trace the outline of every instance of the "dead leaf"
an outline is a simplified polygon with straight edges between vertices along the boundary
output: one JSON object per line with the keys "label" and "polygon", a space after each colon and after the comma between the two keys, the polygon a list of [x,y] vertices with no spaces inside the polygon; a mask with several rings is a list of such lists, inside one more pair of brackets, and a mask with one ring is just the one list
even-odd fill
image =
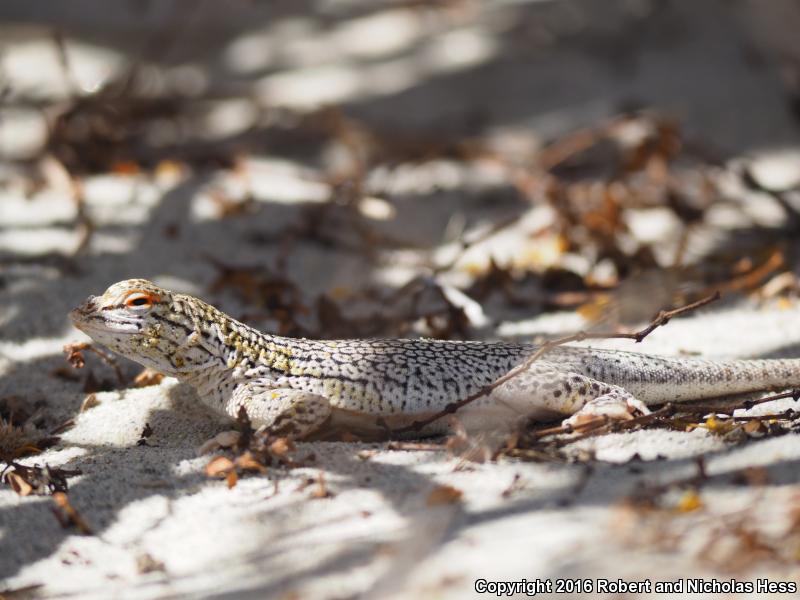
{"label": "dead leaf", "polygon": [[164,377],[163,374],[149,368],[144,368],[135,378],[133,381],[133,386],[139,388],[151,386],[160,384]]}
{"label": "dead leaf", "polygon": [[744,423],[742,427],[747,434],[752,435],[761,432],[765,432],[766,428],[760,419],[753,419]]}
{"label": "dead leaf", "polygon": [[55,505],[52,510],[64,529],[70,526],[76,527],[81,534],[88,535],[94,535],[91,529],[75,508],[71,505],[67,494],[63,492],[55,492],[53,495],[53,501]]}
{"label": "dead leaf", "polygon": [[732,420],[728,419],[721,419],[715,415],[710,415],[705,421],[703,425],[708,431],[717,435],[724,435],[729,433],[737,427],[736,423]]}
{"label": "dead leaf", "polygon": [[290,439],[285,437],[280,437],[271,442],[269,448],[269,452],[275,456],[282,457],[286,455],[295,448],[294,445]]}
{"label": "dead leaf", "polygon": [[80,408],[80,412],[84,412],[100,404],[100,401],[97,399],[96,394],[92,393],[87,396],[82,403]]}
{"label": "dead leaf", "polygon": [[165,159],[160,161],[155,168],[155,178],[161,182],[166,183],[176,182],[182,179],[186,172],[186,167],[181,163],[174,160]]}
{"label": "dead leaf", "polygon": [[677,503],[676,510],[683,513],[695,511],[703,507],[703,502],[696,490],[691,489],[686,491],[681,497]]}
{"label": "dead leaf", "polygon": [[267,472],[267,468],[259,461],[258,461],[251,451],[246,451],[235,459],[235,464],[240,470],[245,471],[255,472],[263,474]]}
{"label": "dead leaf", "polygon": [[211,460],[205,467],[205,474],[210,477],[224,477],[229,472],[235,469],[235,464],[230,458],[219,456]]}
{"label": "dead leaf", "polygon": [[111,166],[111,170],[114,174],[128,176],[138,175],[141,171],[140,165],[132,161],[116,161]]}
{"label": "dead leaf", "polygon": [[66,359],[73,368],[78,369],[82,369],[85,365],[85,358],[82,353],[89,345],[85,343],[73,343],[71,344],[66,344],[63,349],[66,354]]}
{"label": "dead leaf", "polygon": [[14,491],[21,496],[27,496],[31,494],[33,490],[33,488],[25,479],[15,472],[11,472],[6,475],[7,481]]}
{"label": "dead leaf", "polygon": [[429,506],[435,506],[447,504],[455,504],[461,502],[463,495],[462,491],[454,487],[447,485],[442,485],[433,489],[427,496],[426,503]]}

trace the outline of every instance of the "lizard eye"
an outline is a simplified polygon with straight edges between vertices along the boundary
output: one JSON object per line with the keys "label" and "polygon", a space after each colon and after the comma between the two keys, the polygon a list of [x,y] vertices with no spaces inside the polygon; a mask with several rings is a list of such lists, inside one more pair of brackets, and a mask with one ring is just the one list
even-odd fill
{"label": "lizard eye", "polygon": [[133,292],[127,296],[124,302],[125,306],[129,308],[151,308],[154,302],[155,302],[159,299],[151,294],[143,292]]}

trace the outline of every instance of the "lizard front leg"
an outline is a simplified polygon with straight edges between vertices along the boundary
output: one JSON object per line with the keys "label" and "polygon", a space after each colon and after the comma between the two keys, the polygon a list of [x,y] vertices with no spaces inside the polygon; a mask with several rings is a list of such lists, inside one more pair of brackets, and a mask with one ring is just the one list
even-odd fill
{"label": "lizard front leg", "polygon": [[271,387],[271,382],[258,379],[244,382],[236,386],[225,406],[226,412],[234,418],[238,415],[240,408],[244,408],[253,426],[257,429],[265,428],[269,434],[300,439],[318,430],[327,420],[331,413],[331,407],[327,398],[305,391],[286,388]]}

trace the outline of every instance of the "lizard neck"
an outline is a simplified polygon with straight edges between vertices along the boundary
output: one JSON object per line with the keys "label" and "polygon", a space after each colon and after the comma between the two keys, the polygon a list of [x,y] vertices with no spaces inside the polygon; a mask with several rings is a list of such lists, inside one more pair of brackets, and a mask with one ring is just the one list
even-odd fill
{"label": "lizard neck", "polygon": [[291,347],[288,339],[263,333],[234,319],[212,306],[190,296],[176,295],[171,312],[177,326],[186,334],[176,346],[172,362],[177,367],[174,374],[178,379],[199,388],[209,388],[227,383],[257,376],[262,377],[270,373],[279,375],[281,358],[291,354]]}

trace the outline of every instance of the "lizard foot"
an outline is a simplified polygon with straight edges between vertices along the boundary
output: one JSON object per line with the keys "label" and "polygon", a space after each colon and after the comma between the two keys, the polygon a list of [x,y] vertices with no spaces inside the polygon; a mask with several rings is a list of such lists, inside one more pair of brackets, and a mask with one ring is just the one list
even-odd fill
{"label": "lizard foot", "polygon": [[629,420],[640,414],[647,414],[651,412],[644,403],[623,391],[613,391],[587,402],[580,410],[562,422],[564,426],[576,427],[598,419]]}

